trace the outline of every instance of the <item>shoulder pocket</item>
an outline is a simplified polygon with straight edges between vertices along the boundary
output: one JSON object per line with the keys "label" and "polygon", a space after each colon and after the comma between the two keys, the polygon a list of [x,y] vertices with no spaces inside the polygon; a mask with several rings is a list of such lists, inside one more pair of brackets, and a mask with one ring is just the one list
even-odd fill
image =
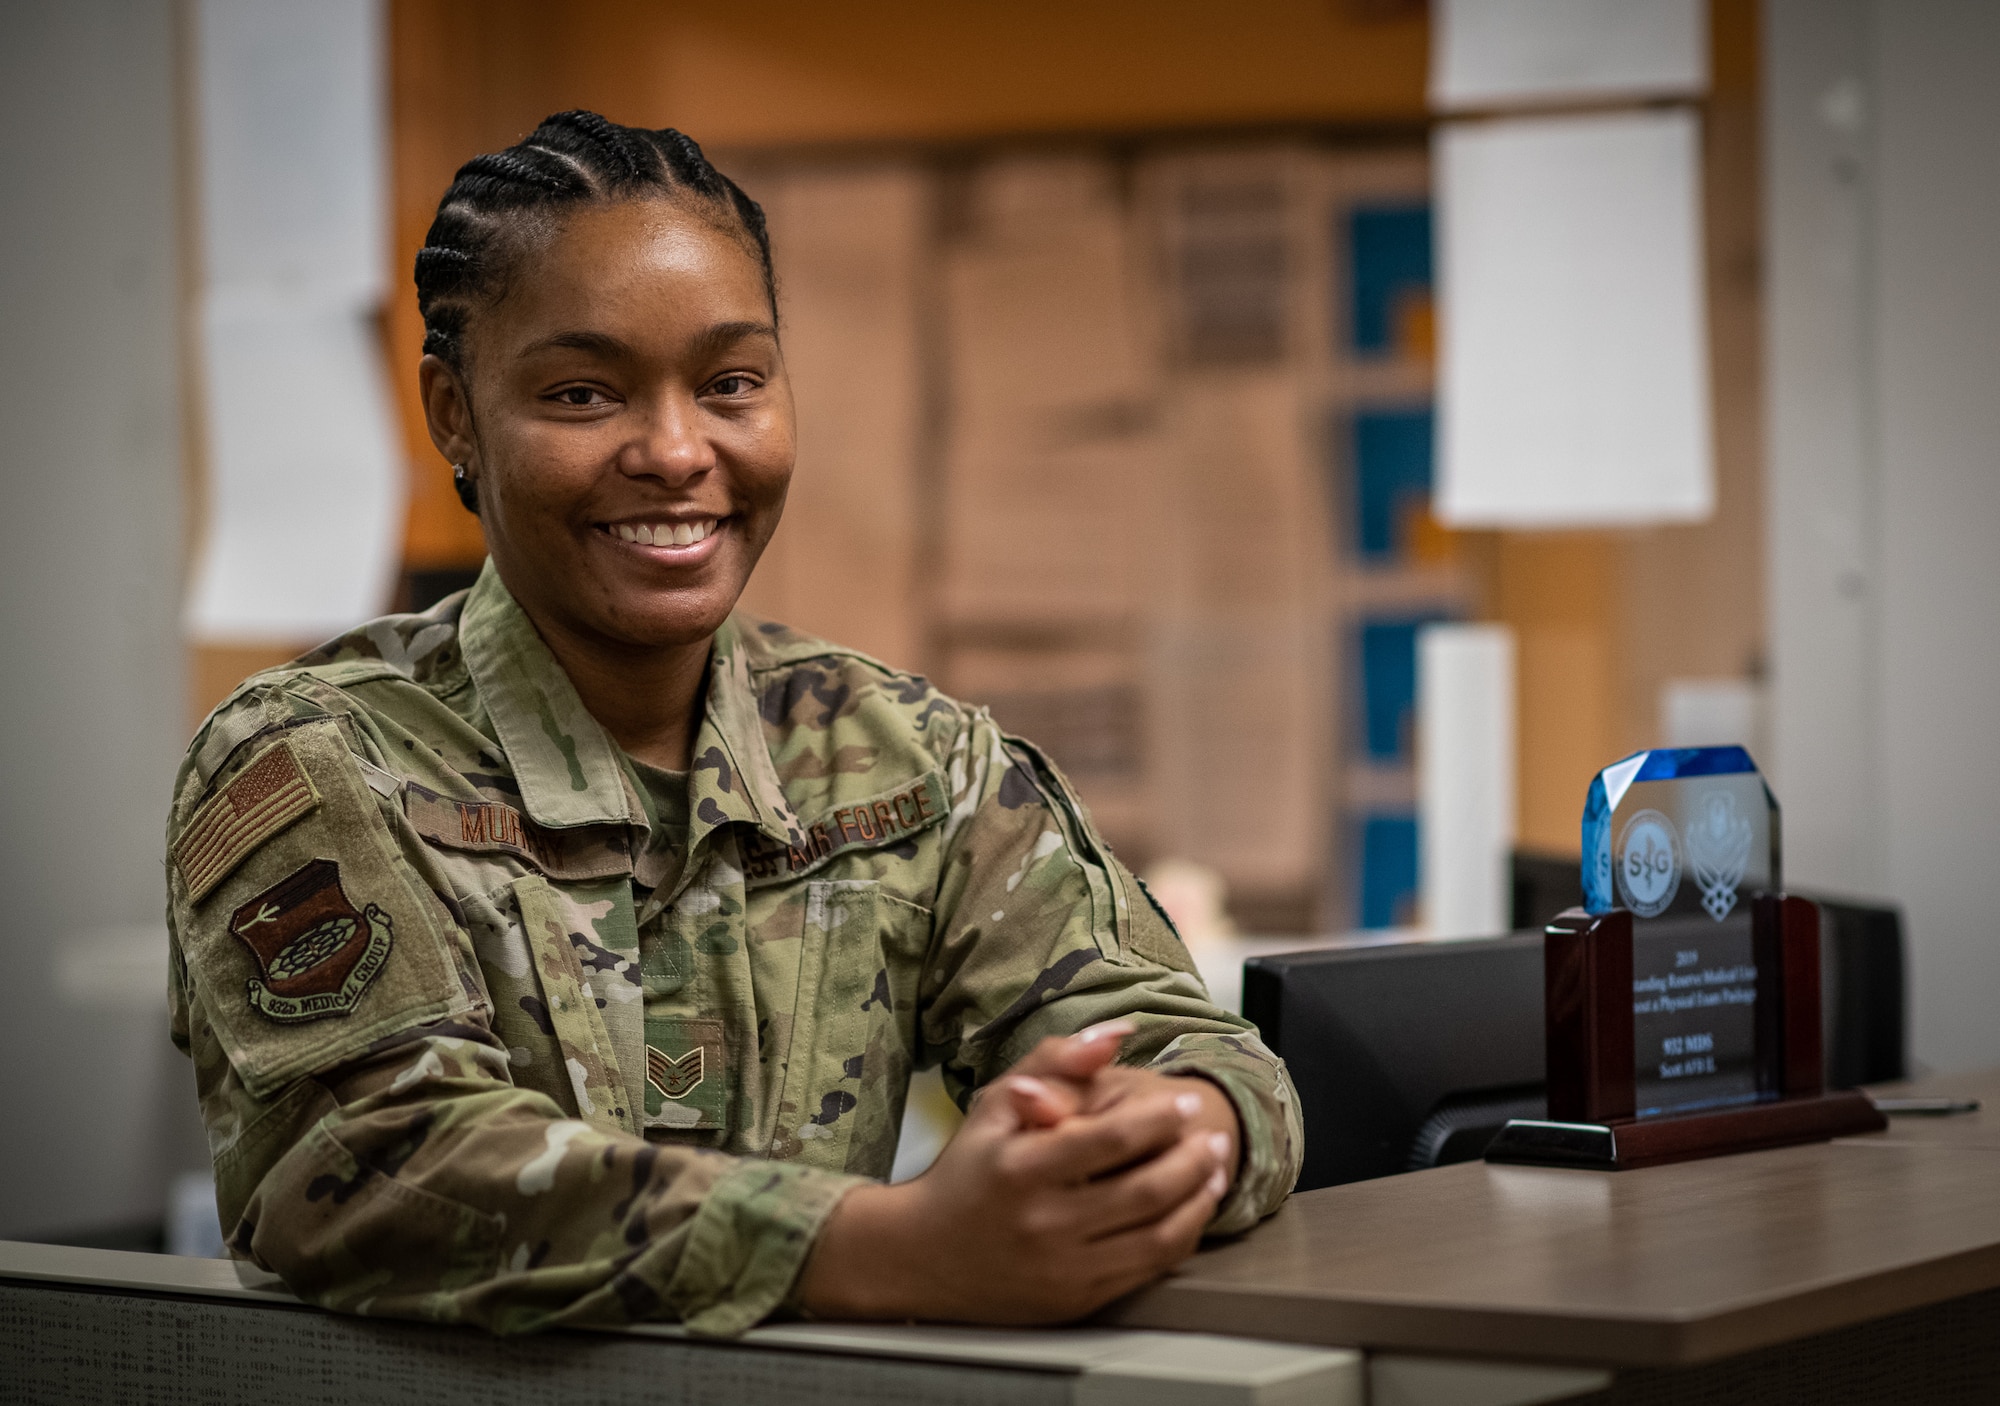
{"label": "shoulder pocket", "polygon": [[171,888],[177,928],[191,977],[223,1048],[252,1096],[265,1099],[293,1080],[351,1059],[388,1034],[469,1010],[475,1003],[441,919],[442,905],[410,872],[337,723],[326,721],[293,728],[259,752],[194,815],[172,845]]}
{"label": "shoulder pocket", "polygon": [[1063,840],[1083,875],[1091,900],[1091,929],[1103,958],[1117,962],[1132,946],[1131,897],[1121,879],[1122,869],[1091,822],[1086,808],[1066,777],[1039,747],[1015,735],[1002,733],[1002,741],[1012,763],[1032,778],[1055,818]]}

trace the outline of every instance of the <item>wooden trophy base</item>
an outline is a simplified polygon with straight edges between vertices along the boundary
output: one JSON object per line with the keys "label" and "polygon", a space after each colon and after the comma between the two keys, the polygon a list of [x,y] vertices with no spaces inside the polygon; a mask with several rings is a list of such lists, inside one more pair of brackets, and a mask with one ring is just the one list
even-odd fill
{"label": "wooden trophy base", "polygon": [[1544,949],[1549,1118],[1510,1121],[1488,1147],[1485,1160],[1617,1170],[1815,1141],[1887,1128],[1887,1118],[1858,1091],[1827,1092],[1823,1084],[1818,908],[1805,900],[1774,893],[1752,897],[1752,941],[1759,976],[1756,992],[1756,1087],[1770,1091],[1764,1100],[1721,1110],[1635,1117],[1633,914],[1619,908],[1597,915],[1574,908],[1557,917],[1546,929]]}
{"label": "wooden trophy base", "polygon": [[1488,1147],[1484,1159],[1491,1162],[1623,1170],[1729,1153],[1784,1146],[1885,1129],[1888,1120],[1865,1095],[1851,1091],[1776,1099],[1727,1110],[1593,1123],[1511,1119]]}

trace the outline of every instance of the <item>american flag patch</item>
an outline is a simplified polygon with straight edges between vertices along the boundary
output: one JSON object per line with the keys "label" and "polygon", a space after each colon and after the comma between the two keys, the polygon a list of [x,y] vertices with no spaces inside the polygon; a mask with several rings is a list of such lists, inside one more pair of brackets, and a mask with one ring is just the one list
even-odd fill
{"label": "american flag patch", "polygon": [[260,754],[220,792],[196,812],[172,850],[192,902],[199,902],[259,845],[316,807],[321,799],[293,752],[289,739],[280,739]]}

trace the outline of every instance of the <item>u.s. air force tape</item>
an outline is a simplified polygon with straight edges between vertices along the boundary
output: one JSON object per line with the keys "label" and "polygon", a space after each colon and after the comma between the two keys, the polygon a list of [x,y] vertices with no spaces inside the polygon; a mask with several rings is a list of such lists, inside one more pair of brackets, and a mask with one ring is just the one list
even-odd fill
{"label": "u.s. air force tape", "polygon": [[752,885],[797,877],[813,870],[841,852],[898,844],[944,819],[948,807],[947,792],[938,773],[931,772],[870,798],[830,808],[813,821],[803,823],[800,831],[788,845],[759,836],[747,842],[743,850],[746,881]]}

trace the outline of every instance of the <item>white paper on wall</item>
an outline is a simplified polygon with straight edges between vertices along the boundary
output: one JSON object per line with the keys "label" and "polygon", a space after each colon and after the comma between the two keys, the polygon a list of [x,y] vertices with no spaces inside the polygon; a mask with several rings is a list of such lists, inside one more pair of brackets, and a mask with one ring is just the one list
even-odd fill
{"label": "white paper on wall", "polygon": [[1697,96],[1709,86],[1706,0],[1442,0],[1433,7],[1430,101],[1438,110],[1608,97]]}
{"label": "white paper on wall", "polygon": [[201,379],[208,450],[205,522],[186,615],[189,633],[205,643],[304,643],[338,632],[385,609],[398,563],[405,492],[404,466],[374,318],[383,292],[387,229],[381,0],[199,0],[196,12],[202,241]]}
{"label": "white paper on wall", "polygon": [[341,303],[310,309],[291,299],[212,300],[204,318],[206,419],[209,429],[209,511],[190,604],[190,630],[204,641],[311,641],[330,636],[383,610],[399,559],[403,488],[394,416],[373,322]]}
{"label": "white paper on wall", "polygon": [[1660,734],[1665,747],[1742,746],[1758,759],[1764,755],[1764,690],[1756,681],[1740,678],[1707,678],[1699,679],[1669,679],[1660,689]]}
{"label": "white paper on wall", "polygon": [[1515,659],[1512,633],[1506,626],[1489,624],[1439,624],[1425,627],[1419,634],[1417,746],[1420,864],[1423,924],[1430,933],[1449,937],[1494,935],[1510,929],[1511,857],[1515,818]]}
{"label": "white paper on wall", "polygon": [[387,233],[386,130],[382,48],[385,42],[379,0],[198,0],[196,26],[201,240],[205,281],[212,289],[254,284],[321,297],[338,294],[371,305],[383,295]]}
{"label": "white paper on wall", "polygon": [[1701,520],[1711,513],[1714,500],[1697,118],[1687,110],[1506,120],[1447,125],[1435,144],[1440,327],[1437,513],[1455,527],[1565,527]]}

